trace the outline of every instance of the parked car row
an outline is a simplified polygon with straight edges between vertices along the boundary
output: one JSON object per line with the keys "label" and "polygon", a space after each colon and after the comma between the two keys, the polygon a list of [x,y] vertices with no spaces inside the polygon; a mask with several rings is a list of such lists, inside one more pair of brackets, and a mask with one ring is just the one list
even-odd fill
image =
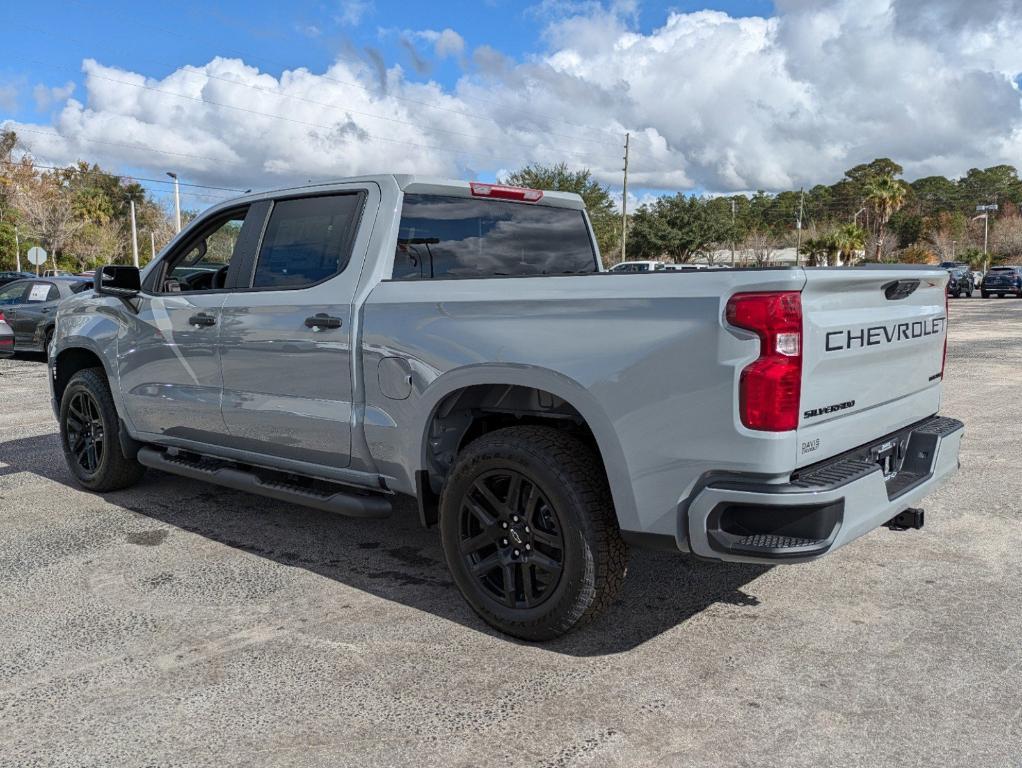
{"label": "parked car row", "polygon": [[992,267],[985,275],[972,270],[967,265],[957,262],[943,262],[940,266],[948,272],[949,276],[947,287],[947,294],[952,298],[971,297],[978,288],[983,298],[1013,296],[1022,298],[1022,266],[1004,266]]}
{"label": "parked car row", "polygon": [[46,352],[52,339],[57,307],[64,300],[94,287],[91,279],[78,277],[57,277],[37,278],[33,276],[29,279],[16,279],[0,286],[0,358],[19,352]]}

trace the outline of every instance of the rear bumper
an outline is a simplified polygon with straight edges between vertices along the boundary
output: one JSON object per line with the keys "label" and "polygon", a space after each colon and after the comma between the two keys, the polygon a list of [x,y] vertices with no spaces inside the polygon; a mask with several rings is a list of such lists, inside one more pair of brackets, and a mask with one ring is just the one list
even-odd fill
{"label": "rear bumper", "polygon": [[[833,551],[891,520],[941,485],[959,466],[959,450],[963,423],[945,417],[932,417],[824,464],[807,468],[785,483],[762,483],[744,478],[719,476],[708,481],[683,511],[681,525],[689,550],[698,556],[716,560],[758,563],[805,562]],[[896,442],[902,461],[898,473],[886,478],[874,454]]]}

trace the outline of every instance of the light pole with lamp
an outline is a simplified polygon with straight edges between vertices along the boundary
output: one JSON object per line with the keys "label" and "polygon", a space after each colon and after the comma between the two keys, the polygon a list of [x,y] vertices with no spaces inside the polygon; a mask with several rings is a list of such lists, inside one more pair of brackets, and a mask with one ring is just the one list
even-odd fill
{"label": "light pole with lamp", "polygon": [[177,174],[173,172],[167,172],[168,176],[174,180],[175,218],[176,231],[179,233],[181,230],[181,212],[180,203],[179,180]]}

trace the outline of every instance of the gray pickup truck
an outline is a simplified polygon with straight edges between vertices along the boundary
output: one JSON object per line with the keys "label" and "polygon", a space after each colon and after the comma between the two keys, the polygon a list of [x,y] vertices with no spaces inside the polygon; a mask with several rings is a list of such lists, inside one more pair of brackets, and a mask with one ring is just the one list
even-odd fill
{"label": "gray pickup truck", "polygon": [[882,525],[919,527],[923,514],[913,505],[957,470],[962,423],[939,415],[946,340],[946,273],[929,268],[712,270],[631,274],[605,273],[581,199],[571,194],[389,175],[252,195],[219,205],[195,220],[145,269],[105,267],[93,291],[62,303],[49,356],[53,402],[69,467],[83,487],[105,493],[136,483],[148,467],[349,516],[386,517],[396,494],[416,496],[423,525],[438,525],[447,564],[465,599],[484,620],[508,634],[535,640],[555,637],[590,620],[610,604],[624,579],[629,545],[671,550],[713,560],[790,564],[815,559]]}

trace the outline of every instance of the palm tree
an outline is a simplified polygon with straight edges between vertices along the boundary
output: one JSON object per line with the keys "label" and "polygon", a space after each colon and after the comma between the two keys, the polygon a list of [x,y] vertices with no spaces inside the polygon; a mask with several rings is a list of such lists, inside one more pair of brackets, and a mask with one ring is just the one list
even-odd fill
{"label": "palm tree", "polygon": [[801,252],[806,258],[808,266],[829,266],[831,261],[839,250],[833,232],[807,239],[801,246]]}
{"label": "palm tree", "polygon": [[886,175],[873,178],[866,184],[866,202],[872,206],[875,212],[878,226],[875,260],[879,262],[881,254],[881,245],[884,240],[887,225],[892,215],[904,205],[908,190],[906,183]]}
{"label": "palm tree", "polygon": [[864,229],[855,224],[847,224],[837,229],[833,234],[833,245],[841,255],[844,265],[851,266],[857,252],[864,248],[867,234]]}

